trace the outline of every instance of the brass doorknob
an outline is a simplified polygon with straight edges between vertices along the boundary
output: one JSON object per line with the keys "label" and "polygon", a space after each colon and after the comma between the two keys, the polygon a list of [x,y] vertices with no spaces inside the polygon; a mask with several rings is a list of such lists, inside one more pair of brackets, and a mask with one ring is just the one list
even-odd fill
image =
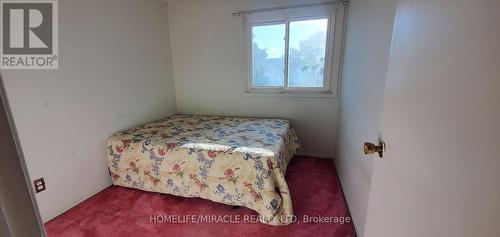
{"label": "brass doorknob", "polygon": [[380,141],[378,145],[372,144],[374,143],[365,142],[364,144],[363,151],[364,149],[364,154],[367,155],[375,153],[378,153],[379,157],[382,158],[383,158],[383,154],[386,148],[385,142],[381,141]]}

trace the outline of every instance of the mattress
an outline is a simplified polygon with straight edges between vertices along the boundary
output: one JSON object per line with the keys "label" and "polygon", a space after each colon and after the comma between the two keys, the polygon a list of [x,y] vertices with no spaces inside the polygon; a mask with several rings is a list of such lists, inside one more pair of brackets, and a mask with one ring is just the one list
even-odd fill
{"label": "mattress", "polygon": [[259,220],[264,223],[274,225],[285,225],[290,223],[293,212],[290,194],[285,178],[287,165],[299,147],[298,138],[287,120],[277,119],[245,118],[205,116],[177,115],[159,121],[120,132],[110,137],[107,148],[109,169],[113,184],[131,188],[186,197],[198,197],[229,205],[244,206],[254,210],[259,214]]}

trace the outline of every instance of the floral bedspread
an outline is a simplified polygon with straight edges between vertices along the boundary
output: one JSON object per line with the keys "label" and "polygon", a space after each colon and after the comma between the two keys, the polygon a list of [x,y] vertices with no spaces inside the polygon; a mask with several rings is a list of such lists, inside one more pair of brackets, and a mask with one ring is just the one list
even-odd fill
{"label": "floral bedspread", "polygon": [[148,191],[171,194],[186,197],[198,197],[230,205],[245,206],[259,213],[261,222],[273,225],[287,225],[290,221],[289,216],[293,215],[292,205],[289,190],[284,177],[288,163],[299,147],[298,138],[287,120],[204,116],[177,115],[159,121],[115,134],[109,140],[107,148],[110,172],[113,184]]}

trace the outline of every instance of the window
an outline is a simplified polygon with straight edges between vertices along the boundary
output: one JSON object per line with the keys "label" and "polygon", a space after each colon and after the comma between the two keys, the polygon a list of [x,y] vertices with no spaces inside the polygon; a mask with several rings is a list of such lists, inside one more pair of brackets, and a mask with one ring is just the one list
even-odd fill
{"label": "window", "polygon": [[263,92],[300,93],[307,92],[336,94],[340,67],[343,18],[343,10],[340,15],[337,9],[341,6],[327,5],[284,10],[270,11],[255,13],[245,16],[246,22],[246,32],[247,56],[249,67],[248,80],[246,92]]}

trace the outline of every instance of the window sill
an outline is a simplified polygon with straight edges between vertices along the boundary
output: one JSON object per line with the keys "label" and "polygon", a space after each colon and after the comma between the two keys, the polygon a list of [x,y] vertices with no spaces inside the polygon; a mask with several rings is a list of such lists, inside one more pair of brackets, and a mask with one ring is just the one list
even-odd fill
{"label": "window sill", "polygon": [[258,96],[277,97],[290,97],[309,98],[336,98],[336,94],[332,93],[331,91],[317,92],[301,92],[279,91],[280,92],[272,91],[274,92],[266,91],[258,91],[253,90],[249,91],[245,91],[243,92],[243,96],[247,96],[254,97],[252,96],[260,97]]}

